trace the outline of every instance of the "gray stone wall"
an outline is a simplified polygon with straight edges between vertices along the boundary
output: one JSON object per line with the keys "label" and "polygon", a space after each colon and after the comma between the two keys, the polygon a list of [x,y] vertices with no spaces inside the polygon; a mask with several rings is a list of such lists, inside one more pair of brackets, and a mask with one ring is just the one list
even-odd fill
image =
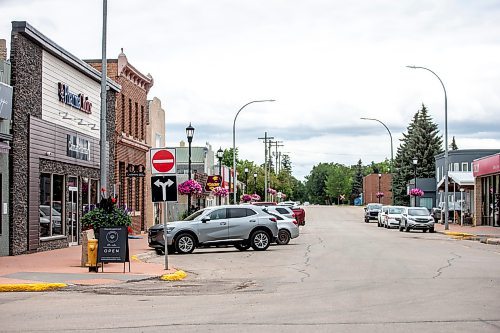
{"label": "gray stone wall", "polygon": [[108,167],[108,183],[106,187],[108,193],[112,193],[113,186],[116,182],[115,177],[115,149],[116,145],[115,138],[115,132],[116,126],[115,122],[116,116],[116,95],[114,91],[108,90],[106,96],[107,101],[106,105],[107,109],[107,140],[109,144]]}
{"label": "gray stone wall", "polygon": [[9,203],[9,181],[8,164],[9,160],[8,158],[8,154],[0,154],[0,168],[2,176],[2,181],[0,185],[0,189],[2,194],[2,199],[0,203],[0,209],[2,214],[1,219],[2,227],[2,231],[0,237],[0,256],[5,256],[9,255],[9,219],[8,212],[3,211],[3,203]]}
{"label": "gray stone wall", "polygon": [[13,102],[12,132],[13,136],[10,163],[10,179],[11,197],[16,199],[10,201],[10,255],[16,255],[32,251],[28,244],[28,202],[29,168],[28,157],[29,119],[30,115],[40,118],[42,113],[42,49],[20,34],[13,32],[11,44],[11,56],[12,70],[11,83],[14,87]]}

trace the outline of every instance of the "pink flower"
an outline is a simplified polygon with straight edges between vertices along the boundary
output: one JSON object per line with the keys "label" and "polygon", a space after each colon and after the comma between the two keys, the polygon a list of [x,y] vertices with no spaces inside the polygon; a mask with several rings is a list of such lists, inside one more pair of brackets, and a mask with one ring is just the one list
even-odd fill
{"label": "pink flower", "polygon": [[245,195],[242,195],[240,199],[242,200],[240,201],[246,202],[250,202],[252,200],[252,196],[248,194],[243,194]]}
{"label": "pink flower", "polygon": [[222,187],[217,187],[213,189],[212,192],[215,196],[224,197],[228,196],[229,192],[228,190]]}
{"label": "pink flower", "polygon": [[417,196],[419,197],[424,195],[424,193],[421,189],[417,188],[414,188],[410,190],[410,195],[413,196]]}
{"label": "pink flower", "polygon": [[202,188],[200,184],[196,181],[191,179],[186,181],[182,183],[178,186],[178,192],[185,195],[192,194],[201,194],[202,192]]}
{"label": "pink flower", "polygon": [[382,192],[377,192],[376,195],[377,198],[380,198],[384,197],[384,193]]}

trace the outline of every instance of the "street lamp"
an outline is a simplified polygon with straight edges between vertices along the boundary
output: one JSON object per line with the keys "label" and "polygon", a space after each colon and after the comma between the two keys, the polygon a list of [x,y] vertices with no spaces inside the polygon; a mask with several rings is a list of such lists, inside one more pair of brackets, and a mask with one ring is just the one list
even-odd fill
{"label": "street lamp", "polygon": [[[191,122],[188,127],[186,129],[186,134],[188,141],[188,179],[191,180],[191,145],[194,134],[194,130],[196,130],[191,126]],[[188,214],[190,214],[191,202],[191,193],[189,193],[188,196]]]}
{"label": "street lamp", "polygon": [[247,192],[248,180],[248,175],[249,169],[247,168],[244,169],[245,177],[245,190],[243,194],[245,194]]}
{"label": "street lamp", "polygon": [[447,117],[447,96],[445,87],[442,81],[438,75],[434,72],[428,68],[417,66],[405,66],[412,69],[422,69],[426,70],[430,72],[437,77],[441,84],[444,92],[445,104],[445,116],[444,120],[445,124],[444,123],[445,133],[445,142],[444,144],[445,148],[444,163],[445,175],[444,173],[445,181],[445,206],[444,204],[445,210],[445,230],[449,230],[448,220],[449,216],[448,193],[448,140]]}
{"label": "street lamp", "polygon": [[256,194],[256,187],[257,177],[257,173],[255,173],[253,174],[254,180],[254,194]]}
{"label": "street lamp", "polygon": [[237,202],[236,198],[237,194],[236,188],[237,184],[236,160],[236,156],[235,133],[235,128],[236,120],[240,112],[248,105],[253,103],[264,102],[273,102],[276,100],[272,99],[267,99],[269,100],[257,100],[249,102],[241,107],[237,113],[236,114],[233,123],[233,169],[235,174],[234,175],[234,185],[235,189],[233,193],[233,202],[235,203]]}
{"label": "street lamp", "polygon": [[[387,126],[381,121],[377,119],[373,118],[367,118],[363,117],[359,119],[366,120],[376,121],[378,122],[384,126],[389,134],[390,138],[391,150],[391,156],[390,171],[392,178],[393,176],[393,141],[391,132]],[[391,184],[392,200],[394,203],[394,183],[393,179],[391,179]]]}
{"label": "street lamp", "polygon": [[464,202],[463,198],[464,190],[465,190],[464,188],[460,188],[460,198],[461,202],[460,207],[461,207],[460,214],[460,221],[461,226],[463,226],[464,216]]}
{"label": "street lamp", "polygon": [[[221,163],[223,156],[224,153],[221,147],[220,148],[217,152],[217,156],[219,163],[219,172],[220,186],[222,187],[223,184],[222,183],[223,178],[222,175],[222,170]],[[221,196],[219,196],[218,199],[218,205],[221,205]]]}
{"label": "street lamp", "polygon": [[380,203],[381,199],[380,193],[381,189],[380,186],[382,174],[379,173],[378,176],[378,193],[379,191],[378,195],[379,193],[378,198],[378,203]]}
{"label": "street lamp", "polygon": [[[417,169],[418,159],[415,157],[412,162],[413,162],[414,168],[414,187],[416,190],[417,186]],[[414,206],[417,207],[417,196],[415,196],[415,202]]]}

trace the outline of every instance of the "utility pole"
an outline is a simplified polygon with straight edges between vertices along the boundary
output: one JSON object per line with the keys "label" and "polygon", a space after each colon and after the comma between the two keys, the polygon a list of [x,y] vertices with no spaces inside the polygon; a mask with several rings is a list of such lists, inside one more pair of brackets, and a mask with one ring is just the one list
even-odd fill
{"label": "utility pole", "polygon": [[276,164],[275,166],[276,174],[279,174],[280,171],[278,167],[278,147],[284,147],[283,142],[284,141],[275,141],[273,142],[275,145],[275,156]]}
{"label": "utility pole", "polygon": [[268,140],[273,139],[275,138],[273,137],[269,137],[267,136],[267,132],[265,132],[265,136],[263,138],[261,137],[257,139],[264,140],[265,150],[265,154],[264,173],[265,182],[264,187],[264,194],[265,198],[264,201],[267,202],[268,200],[267,192],[268,186],[267,169],[268,159],[267,161],[268,150],[267,146],[268,142]]}

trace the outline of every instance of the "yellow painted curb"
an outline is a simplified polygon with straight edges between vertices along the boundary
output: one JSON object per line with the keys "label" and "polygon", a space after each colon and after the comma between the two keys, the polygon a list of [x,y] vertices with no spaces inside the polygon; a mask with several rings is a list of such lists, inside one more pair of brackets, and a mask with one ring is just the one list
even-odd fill
{"label": "yellow painted curb", "polygon": [[170,281],[177,281],[182,280],[187,277],[187,273],[181,270],[179,270],[174,273],[170,274],[166,274],[161,276],[161,280]]}
{"label": "yellow painted curb", "polygon": [[67,287],[67,284],[61,283],[31,283],[27,284],[0,284],[0,292],[32,292],[47,291],[54,290],[62,288]]}
{"label": "yellow painted curb", "polygon": [[132,260],[136,261],[140,261],[142,260],[138,259],[139,258],[135,255],[132,255],[131,258]]}
{"label": "yellow painted curb", "polygon": [[465,237],[473,237],[474,235],[469,233],[457,232],[444,232],[445,234],[450,236]]}

